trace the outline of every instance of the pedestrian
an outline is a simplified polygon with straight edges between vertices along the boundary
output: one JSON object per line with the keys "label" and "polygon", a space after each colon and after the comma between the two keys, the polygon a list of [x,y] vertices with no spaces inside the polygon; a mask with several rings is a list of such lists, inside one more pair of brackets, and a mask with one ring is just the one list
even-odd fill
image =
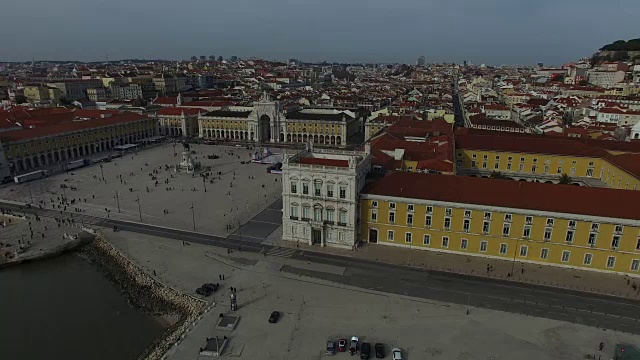
{"label": "pedestrian", "polygon": [[226,275],[222,274],[222,280],[225,280],[225,276]]}
{"label": "pedestrian", "polygon": [[219,280],[222,280],[222,276],[223,275],[219,274]]}

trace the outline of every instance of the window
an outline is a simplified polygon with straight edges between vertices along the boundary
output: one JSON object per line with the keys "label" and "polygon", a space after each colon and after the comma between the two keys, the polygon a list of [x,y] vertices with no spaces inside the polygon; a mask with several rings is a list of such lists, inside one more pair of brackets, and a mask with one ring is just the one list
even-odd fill
{"label": "window", "polygon": [[468,246],[468,240],[466,239],[461,239],[461,243],[460,247],[462,250],[466,250]]}
{"label": "window", "polygon": [[525,245],[521,245],[520,248],[520,257],[526,257],[528,253],[528,246]]}
{"label": "window", "polygon": [[552,237],[552,233],[553,229],[551,228],[545,228],[544,236],[544,240],[546,241],[550,241]]}
{"label": "window", "polygon": [[526,216],[525,219],[525,224],[530,225],[533,223],[533,217],[531,216]]}
{"label": "window", "polygon": [[490,231],[490,222],[488,221],[483,221],[483,232],[484,234],[488,234]]}
{"label": "window", "polygon": [[502,236],[509,236],[510,232],[510,224],[508,223],[504,223],[503,228]]}
{"label": "window", "polygon": [[512,166],[511,162],[510,164],[509,162],[507,165],[507,170],[510,171]]}
{"label": "window", "polygon": [[523,238],[529,238],[530,236],[531,230],[531,226],[525,226],[523,232]]}
{"label": "window", "polygon": [[413,215],[414,214],[410,213],[408,214],[407,215],[407,225],[412,225],[413,223]]}
{"label": "window", "polygon": [[568,262],[570,259],[570,251],[564,250],[563,252],[562,250],[562,254],[561,261],[564,262]]}
{"label": "window", "polygon": [[298,206],[291,206],[291,217],[292,217],[297,219],[298,215]]}
{"label": "window", "polygon": [[488,243],[486,240],[482,240],[480,243],[480,252],[485,252],[487,251]]}
{"label": "window", "polygon": [[614,256],[610,256],[607,258],[607,262],[606,267],[609,268],[614,268],[616,259]]}
{"label": "window", "polygon": [[542,248],[540,253],[540,257],[541,259],[546,260],[548,258],[549,250],[548,248]]}
{"label": "window", "polygon": [[310,208],[308,206],[304,206],[306,207],[303,207],[303,211],[302,218],[305,220],[309,220],[310,218]]}
{"label": "window", "polygon": [[297,192],[297,183],[295,182],[291,182],[290,192],[293,194],[296,194]]}
{"label": "window", "polygon": [[408,204],[407,207],[407,211],[412,212],[414,211],[414,205],[412,204]]}
{"label": "window", "polygon": [[423,245],[429,246],[430,244],[430,236],[429,234],[425,234],[423,238]]}
{"label": "window", "polygon": [[618,235],[614,235],[612,239],[611,246],[611,247],[615,249],[619,247],[620,243],[620,238],[622,238]]}
{"label": "window", "polygon": [[476,159],[477,158],[477,154],[473,153],[472,156],[473,159]]}
{"label": "window", "polygon": [[488,155],[486,154],[484,154],[483,157],[484,160],[487,160],[488,159]]}
{"label": "window", "polygon": [[538,159],[537,158],[533,158],[533,163],[537,163]]}
{"label": "window", "polygon": [[499,169],[499,164],[497,161],[494,165],[494,169]]}
{"label": "window", "polygon": [[389,205],[389,209],[394,209],[396,208],[396,204],[392,202],[390,202]]}
{"label": "window", "polygon": [[484,215],[484,219],[489,220],[491,219],[491,213],[489,212],[485,212]]}
{"label": "window", "polygon": [[432,216],[430,215],[426,215],[425,220],[425,225],[428,229],[429,228],[432,226]]}
{"label": "window", "polygon": [[525,158],[523,157],[521,157],[520,160],[520,162],[525,162]]}
{"label": "window", "polygon": [[448,217],[444,219],[444,229],[446,230],[450,230],[451,222],[451,218],[448,218]]}
{"label": "window", "polygon": [[445,236],[443,236],[442,239],[442,248],[448,248],[449,242],[449,237]]}
{"label": "window", "polygon": [[371,205],[373,208],[377,208],[378,206],[378,201],[374,201],[376,200],[372,201]]}
{"label": "window", "polygon": [[576,221],[574,220],[569,220],[568,225],[569,228],[571,229],[575,229],[576,227]]}
{"label": "window", "polygon": [[411,243],[412,241],[412,234],[411,232],[407,232],[406,234],[405,232],[405,242],[407,243]]}
{"label": "window", "polygon": [[314,208],[314,221],[318,222],[322,221],[322,209],[320,208]]}
{"label": "window", "polygon": [[591,231],[595,231],[595,232],[599,231],[599,224],[597,223],[592,223],[591,226]]}
{"label": "window", "polygon": [[589,234],[588,243],[590,246],[594,246],[596,245],[597,237],[597,233],[593,232],[592,232]]}
{"label": "window", "polygon": [[338,235],[339,233],[339,237],[338,237],[340,242],[344,242],[345,241],[345,237],[343,232],[339,232]]}
{"label": "window", "polygon": [[339,189],[339,196],[341,199],[345,199],[346,197],[346,186],[340,186]]}
{"label": "window", "polygon": [[309,183],[307,182],[303,182],[303,193],[304,195],[308,195],[309,193]]}
{"label": "window", "polygon": [[296,231],[297,229],[295,225],[291,227],[292,235],[293,235],[295,236],[297,231]]}
{"label": "window", "polygon": [[[327,187],[327,197],[333,197],[334,195],[334,185],[330,184],[328,184]],[[378,205],[377,201],[372,201],[372,207],[377,207]]]}
{"label": "window", "polygon": [[469,232],[470,228],[470,220],[468,219],[464,219],[463,222],[463,231],[465,232]]}
{"label": "window", "polygon": [[520,163],[522,164],[519,164],[518,171],[523,171],[524,169],[524,164]]}
{"label": "window", "polygon": [[562,174],[563,170],[562,171],[562,167],[558,167],[557,169],[557,173],[560,174]]}
{"label": "window", "polygon": [[451,216],[452,212],[452,209],[450,208],[446,208],[445,211],[445,215],[447,216]]}
{"label": "window", "polygon": [[590,253],[585,253],[583,263],[584,265],[588,265],[587,266],[592,264],[593,255]]}
{"label": "window", "polygon": [[471,218],[472,211],[470,210],[465,210],[464,213],[464,217],[467,218]]}
{"label": "window", "polygon": [[471,167],[474,168],[476,167],[476,161],[471,161]]}
{"label": "window", "polygon": [[347,211],[343,210],[342,209],[339,213],[339,224],[341,224],[346,225],[347,221]]}
{"label": "window", "polygon": [[433,212],[433,207],[431,206],[427,206],[426,209],[426,213],[428,214],[432,214]]}
{"label": "window", "polygon": [[512,220],[512,215],[510,214],[505,214],[504,221],[507,222],[511,222]]}
{"label": "window", "polygon": [[387,235],[387,240],[390,241],[394,241],[394,231],[392,230],[388,230]]}
{"label": "window", "polygon": [[[327,221],[333,223],[334,221],[334,209],[327,209],[326,212],[326,217]],[[372,221],[377,221],[377,210],[372,210],[372,212],[371,217]]]}
{"label": "window", "polygon": [[500,249],[499,253],[506,256],[507,252],[508,247],[506,243],[502,243],[501,245],[500,243]]}
{"label": "window", "polygon": [[631,261],[631,266],[630,270],[633,271],[638,271],[640,267],[640,260],[636,259],[635,259]]}
{"label": "window", "polygon": [[536,172],[537,168],[537,166],[536,165],[532,165],[531,172]]}
{"label": "window", "polygon": [[487,168],[487,163],[485,162],[482,163],[482,168],[485,169]]}
{"label": "window", "polygon": [[315,181],[314,184],[314,196],[321,196],[321,191],[322,183],[318,181]]}
{"label": "window", "polygon": [[389,223],[395,223],[395,212],[389,212]]}
{"label": "window", "polygon": [[623,231],[623,226],[621,225],[616,225],[615,228],[615,233],[621,234]]}
{"label": "window", "polygon": [[574,237],[574,231],[572,230],[567,230],[565,241],[568,242],[572,242]]}
{"label": "window", "polygon": [[307,236],[308,235],[308,231],[307,227],[303,227],[303,236]]}
{"label": "window", "polygon": [[640,235],[637,240],[636,246],[636,250],[640,250]]}
{"label": "window", "polygon": [[554,219],[552,218],[547,218],[546,223],[547,226],[553,226],[554,224]]}

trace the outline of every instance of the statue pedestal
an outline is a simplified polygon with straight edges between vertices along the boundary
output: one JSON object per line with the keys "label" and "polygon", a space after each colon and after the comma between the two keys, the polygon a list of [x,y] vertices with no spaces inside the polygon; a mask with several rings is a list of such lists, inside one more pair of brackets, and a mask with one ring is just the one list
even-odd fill
{"label": "statue pedestal", "polygon": [[176,172],[183,171],[184,171],[188,173],[193,173],[198,165],[192,161],[191,152],[188,150],[186,150],[182,152],[182,159],[180,163],[176,166]]}

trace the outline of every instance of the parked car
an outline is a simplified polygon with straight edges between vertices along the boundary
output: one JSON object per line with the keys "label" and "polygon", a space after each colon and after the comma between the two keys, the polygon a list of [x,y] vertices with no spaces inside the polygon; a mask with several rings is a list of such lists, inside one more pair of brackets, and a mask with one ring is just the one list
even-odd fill
{"label": "parked car", "polygon": [[371,346],[370,343],[365,342],[361,344],[360,353],[360,359],[366,360],[370,359]]}
{"label": "parked car", "polygon": [[217,291],[219,287],[219,284],[217,283],[207,283],[202,285],[202,288],[209,289],[213,292]]}
{"label": "parked car", "polygon": [[327,341],[326,355],[334,355],[336,352],[336,342],[332,340],[328,340],[330,341]]}
{"label": "parked car", "polygon": [[354,335],[351,339],[349,348],[351,355],[352,355],[358,351],[359,347],[359,338],[355,336]]}
{"label": "parked car", "polygon": [[211,295],[213,292],[212,290],[204,287],[201,287],[196,290],[196,292],[199,296],[200,295],[207,297]]}
{"label": "parked car", "polygon": [[375,357],[378,358],[384,358],[385,356],[385,349],[383,344],[381,343],[377,343],[374,345],[375,353]]}
{"label": "parked car", "polygon": [[394,348],[392,351],[392,359],[395,360],[402,360],[402,353],[400,349],[398,348]]}
{"label": "parked car", "polygon": [[276,323],[278,320],[280,316],[280,313],[277,311],[273,311],[270,316],[269,319],[269,323]]}
{"label": "parked car", "polygon": [[343,338],[344,339],[339,339],[338,343],[338,347],[337,351],[340,352],[345,352],[347,347],[347,340]]}

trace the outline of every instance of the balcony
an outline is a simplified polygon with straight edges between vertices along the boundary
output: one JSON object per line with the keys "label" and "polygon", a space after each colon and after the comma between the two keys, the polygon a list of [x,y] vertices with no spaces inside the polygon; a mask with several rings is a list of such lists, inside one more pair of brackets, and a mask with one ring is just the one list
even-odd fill
{"label": "balcony", "polygon": [[303,217],[300,219],[303,221],[309,221],[312,219]]}
{"label": "balcony", "polygon": [[346,223],[338,222],[337,224],[340,226],[347,226],[347,224]]}
{"label": "balcony", "polygon": [[298,217],[296,216],[290,216],[290,219],[293,220],[298,220]]}
{"label": "balcony", "polygon": [[333,221],[324,221],[323,223],[326,225],[334,225],[335,222]]}

